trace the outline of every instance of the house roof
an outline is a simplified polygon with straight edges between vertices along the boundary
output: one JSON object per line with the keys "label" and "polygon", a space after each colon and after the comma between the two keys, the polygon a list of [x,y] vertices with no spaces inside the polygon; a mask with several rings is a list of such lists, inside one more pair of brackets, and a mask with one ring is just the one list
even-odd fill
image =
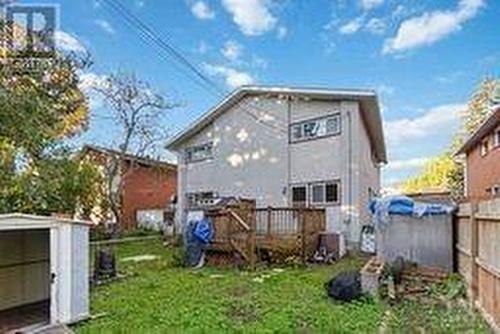
{"label": "house roof", "polygon": [[[160,160],[137,156],[132,154],[126,153],[124,157],[125,160],[132,161],[143,165],[150,166],[164,167],[176,170],[177,168],[176,164]],[[86,154],[90,152],[96,152],[100,154],[109,155],[118,155],[121,153],[118,151],[113,149],[92,145],[84,145],[81,151],[81,154]]]}
{"label": "house roof", "polygon": [[457,152],[456,155],[464,154],[468,152],[472,149],[487,135],[497,127],[500,123],[500,105],[494,106],[490,115],[478,128],[465,142],[462,146]]}
{"label": "house roof", "polygon": [[386,151],[383,132],[381,113],[379,107],[378,100],[376,92],[372,90],[349,89],[311,88],[278,86],[243,86],[228,95],[220,102],[201,116],[167,143],[167,148],[175,151],[181,144],[196,134],[204,128],[247,95],[278,94],[305,96],[312,99],[331,100],[350,100],[360,102],[362,115],[365,122],[377,162],[387,162]]}

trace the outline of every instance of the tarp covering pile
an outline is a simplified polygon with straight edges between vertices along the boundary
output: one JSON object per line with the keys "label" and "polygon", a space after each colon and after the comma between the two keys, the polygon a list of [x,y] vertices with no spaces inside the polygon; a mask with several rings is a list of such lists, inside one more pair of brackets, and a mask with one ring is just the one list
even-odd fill
{"label": "tarp covering pile", "polygon": [[186,251],[186,261],[188,266],[197,267],[203,266],[204,262],[204,257],[206,246],[211,242],[214,233],[213,226],[210,220],[204,216],[202,212],[198,212],[188,215],[187,223],[184,232],[184,243]]}
{"label": "tarp covering pile", "polygon": [[434,215],[446,215],[450,214],[455,210],[454,206],[447,205],[436,203],[428,203],[418,202],[406,196],[389,196],[381,198],[376,198],[371,201],[369,207],[373,215],[373,222],[376,228],[383,229],[389,221],[389,215],[406,215],[420,218],[425,216]]}

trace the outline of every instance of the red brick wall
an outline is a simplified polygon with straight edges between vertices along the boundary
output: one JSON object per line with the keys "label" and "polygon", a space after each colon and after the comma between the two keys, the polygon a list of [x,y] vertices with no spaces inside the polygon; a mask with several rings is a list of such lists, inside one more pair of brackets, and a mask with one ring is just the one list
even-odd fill
{"label": "red brick wall", "polygon": [[480,144],[477,146],[467,154],[467,198],[474,200],[479,200],[491,198],[491,193],[486,190],[496,184],[500,184],[500,146],[494,146],[495,144],[493,136],[493,132],[488,137],[490,150],[485,156],[481,156],[480,148]]}
{"label": "red brick wall", "polygon": [[132,171],[124,172],[122,199],[122,217],[121,228],[126,229],[136,228],[136,211],[143,209],[166,209],[173,195],[177,194],[177,171],[171,168],[144,166],[135,164]]}

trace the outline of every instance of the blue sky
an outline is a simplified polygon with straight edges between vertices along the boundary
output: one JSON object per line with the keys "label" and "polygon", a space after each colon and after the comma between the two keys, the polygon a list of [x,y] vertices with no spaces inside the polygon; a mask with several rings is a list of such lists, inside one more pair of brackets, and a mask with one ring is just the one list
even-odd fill
{"label": "blue sky", "polygon": [[[325,0],[303,1],[281,0],[118,0],[163,36],[209,76],[228,91],[240,84],[254,83],[347,88],[374,88],[380,96],[390,163],[384,170],[384,184],[388,186],[416,172],[428,158],[440,153],[447,145],[459,122],[459,113],[480,80],[486,76],[498,76],[500,65],[500,32],[499,28],[500,2],[491,0],[445,0],[441,1],[391,0]],[[169,113],[166,124],[174,134],[220,99],[196,84],[169,62],[159,57],[156,50],[142,41],[135,31],[102,0],[69,0],[60,2],[60,30],[58,39],[62,47],[68,49],[87,49],[92,54],[95,64],[84,77],[86,87],[94,84],[107,74],[115,70],[133,71],[141,78],[150,82],[156,90],[183,104]],[[93,118],[88,132],[80,140],[110,145],[116,133],[98,115],[107,113],[98,100],[93,102]]]}

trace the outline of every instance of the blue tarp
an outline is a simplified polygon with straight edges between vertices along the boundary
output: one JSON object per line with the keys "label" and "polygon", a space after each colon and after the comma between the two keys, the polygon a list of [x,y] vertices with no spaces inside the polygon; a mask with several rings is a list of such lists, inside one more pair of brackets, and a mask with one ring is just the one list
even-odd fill
{"label": "blue tarp", "polygon": [[206,246],[211,242],[214,233],[211,221],[206,218],[204,218],[199,221],[194,220],[188,221],[186,227],[184,231],[184,242],[186,253],[186,261],[188,266],[199,266],[203,264],[204,253]]}
{"label": "blue tarp", "polygon": [[372,212],[374,225],[378,228],[383,228],[388,222],[388,215],[404,215],[417,217],[421,217],[429,215],[442,215],[451,214],[455,209],[455,207],[443,204],[418,202],[406,196],[388,196],[381,198],[376,198],[371,201],[369,205],[370,211]]}

